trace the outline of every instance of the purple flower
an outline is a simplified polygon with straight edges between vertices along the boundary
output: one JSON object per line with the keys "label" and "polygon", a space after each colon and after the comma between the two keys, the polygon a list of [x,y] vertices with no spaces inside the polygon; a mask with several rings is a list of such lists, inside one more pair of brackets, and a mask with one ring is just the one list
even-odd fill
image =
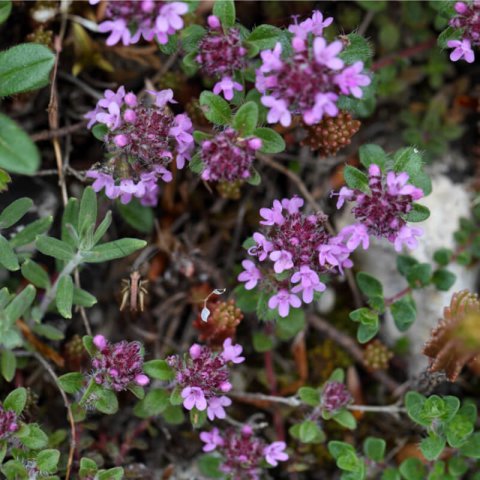
{"label": "purple flower", "polygon": [[299,24],[294,24],[289,26],[288,30],[295,35],[296,38],[300,38],[303,40],[307,39],[308,33],[312,33],[313,35],[318,36],[322,35],[323,29],[329,26],[333,22],[333,18],[329,17],[324,20],[321,11],[314,11],[311,18],[305,20]]}
{"label": "purple flower", "polygon": [[270,109],[267,116],[267,121],[270,123],[275,123],[280,122],[281,125],[285,127],[289,126],[291,123],[291,114],[285,101],[281,99],[276,99],[275,97],[267,95],[261,98],[261,103]]}
{"label": "purple flower", "polygon": [[471,41],[468,39],[461,40],[449,40],[446,45],[450,48],[454,48],[450,55],[450,60],[455,62],[463,58],[469,63],[473,63],[475,59],[475,55],[471,47]]}
{"label": "purple flower", "polygon": [[160,8],[160,14],[156,20],[156,27],[159,32],[169,33],[173,33],[177,30],[183,28],[184,23],[181,15],[188,13],[188,5],[183,2],[167,2]]}
{"label": "purple flower", "polygon": [[242,363],[246,358],[241,356],[243,349],[242,345],[232,345],[232,338],[227,338],[223,344],[223,350],[221,354],[222,359],[226,362],[231,362],[235,364]]}
{"label": "purple flower", "polygon": [[93,337],[93,342],[96,348],[100,351],[101,351],[105,350],[107,346],[107,342],[106,338],[102,335],[95,335],[97,336]]}
{"label": "purple flower", "polygon": [[104,124],[111,130],[116,130],[120,125],[122,120],[121,115],[120,108],[117,103],[111,102],[108,106],[108,113],[102,112],[97,113],[96,117],[96,121]]}
{"label": "purple flower", "polygon": [[340,232],[338,236],[343,239],[348,250],[352,252],[361,244],[364,250],[368,249],[369,245],[369,237],[367,229],[363,224],[355,224],[344,227]]}
{"label": "purple flower", "polygon": [[124,46],[129,45],[131,42],[132,36],[128,28],[127,24],[125,20],[121,18],[113,21],[105,21],[98,25],[98,31],[102,33],[110,32],[110,34],[106,41],[107,46],[112,46],[116,44],[121,40]]}
{"label": "purple flower", "polygon": [[183,405],[187,410],[191,410],[195,407],[200,411],[206,410],[207,406],[207,402],[205,398],[204,393],[202,389],[198,387],[193,387],[187,386],[182,390],[181,395],[183,399]]}
{"label": "purple flower", "polygon": [[361,98],[363,95],[363,91],[360,87],[368,86],[371,82],[370,77],[361,73],[364,67],[363,62],[357,61],[352,65],[347,67],[341,72],[334,77],[334,81],[339,87],[342,93],[346,95],[350,94],[357,98]]}
{"label": "purple flower", "polygon": [[279,314],[283,318],[288,316],[289,312],[291,306],[298,309],[301,305],[301,300],[295,295],[291,293],[285,289],[281,289],[274,295],[269,299],[268,306],[271,309],[278,309]]}
{"label": "purple flower", "polygon": [[279,274],[283,272],[284,270],[288,270],[293,267],[292,256],[290,252],[283,250],[271,252],[269,257],[274,263],[274,271]]}
{"label": "purple flower", "polygon": [[343,383],[335,381],[330,381],[325,384],[322,390],[321,399],[321,404],[322,408],[329,412],[334,412],[346,406],[350,401],[351,403],[352,398],[350,393]]}
{"label": "purple flower", "polygon": [[233,80],[231,77],[225,76],[220,81],[216,83],[213,89],[214,94],[218,95],[222,92],[225,99],[229,101],[233,99],[234,94],[234,90],[241,91],[243,90],[243,86],[239,83]]}
{"label": "purple flower", "polygon": [[305,265],[300,267],[300,270],[294,273],[291,278],[292,283],[300,283],[300,285],[295,286],[292,290],[293,293],[297,293],[302,292],[302,298],[305,303],[311,303],[313,299],[314,293],[316,291],[320,292],[325,291],[326,287],[320,280],[316,272],[311,269]]}
{"label": "purple flower", "polygon": [[335,93],[327,92],[329,93],[318,93],[315,98],[315,102],[312,109],[304,112],[303,117],[304,120],[307,125],[311,125],[319,122],[323,117],[326,114],[332,117],[336,116],[338,113],[338,108],[336,104],[338,97]]}
{"label": "purple flower", "polygon": [[316,37],[313,44],[313,49],[315,58],[318,63],[326,66],[333,70],[338,70],[342,68],[344,64],[342,60],[336,56],[343,50],[343,45],[341,41],[335,41],[328,45],[326,41],[323,37]]}
{"label": "purple flower", "polygon": [[155,104],[156,106],[161,108],[165,106],[169,103],[177,103],[173,98],[173,90],[171,89],[167,89],[159,91],[149,90],[146,91],[150,94],[155,97]]}
{"label": "purple flower", "polygon": [[218,428],[214,428],[209,432],[200,432],[200,438],[205,444],[203,448],[203,452],[210,452],[214,450],[218,447],[224,445],[224,441],[219,432]]}
{"label": "purple flower", "polygon": [[[342,187],[339,192],[338,195],[339,197],[337,201],[336,208],[339,209],[343,206],[346,200],[351,200],[354,196],[354,191],[350,189],[347,187]],[[332,192],[332,196],[336,194]]]}
{"label": "purple flower", "polygon": [[281,58],[282,48],[281,43],[277,42],[273,50],[265,50],[260,53],[261,58],[263,63],[259,70],[262,72],[267,73],[271,71],[279,70],[283,65],[283,61],[282,63]]}
{"label": "purple flower", "polygon": [[179,169],[183,168],[185,164],[185,159],[189,159],[194,148],[194,141],[192,133],[193,131],[193,125],[191,119],[185,114],[177,114],[175,117],[173,126],[169,129],[169,135],[175,138],[178,146],[179,152],[177,156],[176,162]]}
{"label": "purple flower", "polygon": [[397,252],[401,252],[404,245],[411,250],[415,249],[418,245],[418,240],[416,237],[423,235],[423,231],[421,228],[411,227],[404,225],[400,230],[397,235],[394,241],[394,247]]}
{"label": "purple flower", "polygon": [[225,396],[219,397],[213,397],[208,400],[207,414],[208,418],[212,421],[216,418],[222,419],[226,418],[226,413],[224,407],[229,407],[232,403],[231,399]]}
{"label": "purple flower", "polygon": [[111,199],[117,198],[120,194],[119,188],[115,186],[114,180],[112,176],[95,170],[90,170],[86,172],[86,177],[96,179],[92,185],[93,190],[97,193],[104,188],[106,196]]}
{"label": "purple flower", "polygon": [[267,463],[274,467],[278,465],[278,462],[284,461],[288,460],[289,456],[285,451],[286,447],[286,443],[281,441],[277,441],[265,447],[263,451],[265,458]]}
{"label": "purple flower", "polygon": [[264,261],[268,257],[268,253],[273,250],[273,244],[265,238],[265,236],[257,232],[253,233],[253,238],[256,243],[256,245],[248,249],[248,253],[251,255],[256,255],[260,261]]}
{"label": "purple flower", "polygon": [[264,208],[260,208],[260,215],[265,219],[261,221],[260,220],[260,224],[265,225],[272,225],[276,224],[278,225],[282,225],[284,221],[284,218],[282,214],[282,205],[280,201],[274,200],[272,209]]}
{"label": "purple flower", "polygon": [[387,185],[388,193],[393,196],[400,195],[411,196],[413,200],[417,200],[423,197],[423,191],[413,185],[407,184],[409,177],[408,173],[404,172],[397,175],[393,172],[388,172],[386,180]]}
{"label": "purple flower", "polygon": [[300,209],[304,204],[304,200],[297,196],[292,197],[294,198],[288,199],[282,199],[281,203],[282,207],[286,209],[288,213],[292,215],[298,213]]}
{"label": "purple flower", "polygon": [[3,406],[0,403],[0,440],[4,440],[10,436],[11,434],[15,432],[20,428],[18,420],[17,415],[14,410],[5,410]]}
{"label": "purple flower", "polygon": [[260,270],[258,269],[252,261],[248,260],[243,260],[242,265],[245,270],[238,275],[237,279],[241,282],[246,282],[245,287],[246,290],[250,290],[254,288],[262,277]]}

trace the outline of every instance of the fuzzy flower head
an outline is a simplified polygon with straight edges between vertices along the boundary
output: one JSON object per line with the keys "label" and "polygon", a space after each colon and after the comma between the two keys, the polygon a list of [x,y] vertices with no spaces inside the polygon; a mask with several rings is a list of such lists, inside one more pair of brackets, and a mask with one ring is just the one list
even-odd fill
{"label": "fuzzy flower head", "polygon": [[289,457],[285,451],[286,445],[284,442],[275,442],[268,444],[261,438],[254,435],[252,428],[247,425],[240,430],[228,429],[222,432],[215,428],[208,432],[201,432],[200,439],[205,443],[203,450],[206,452],[216,451],[222,458],[220,469],[223,473],[227,474],[229,478],[236,479],[256,479],[260,478],[262,465],[265,462],[271,466],[277,466],[279,462],[287,461]]}
{"label": "fuzzy flower head", "polygon": [[480,45],[480,2],[476,1],[470,2],[455,2],[455,10],[457,15],[450,20],[450,26],[458,30],[461,34],[461,39],[449,40],[447,46],[454,49],[449,56],[452,61],[456,61],[463,59],[469,63],[473,63],[475,59],[474,49]]}
{"label": "fuzzy flower head", "polygon": [[0,440],[3,440],[7,438],[13,433],[17,431],[20,427],[18,421],[17,414],[12,410],[5,410],[1,404],[0,406]]}
{"label": "fuzzy flower head", "polygon": [[323,409],[331,413],[336,411],[344,407],[350,403],[352,399],[351,394],[343,383],[335,381],[328,381],[323,388],[321,396],[321,405]]}
{"label": "fuzzy flower head", "polygon": [[150,380],[143,372],[143,350],[141,344],[137,342],[130,342],[122,341],[111,345],[102,335],[96,335],[93,340],[97,352],[92,359],[93,377],[94,381],[105,388],[111,389],[115,391],[122,391],[133,385],[144,386],[148,384]]}
{"label": "fuzzy flower head", "polygon": [[255,151],[261,147],[261,140],[254,137],[247,139],[242,138],[234,129],[229,127],[211,138],[203,141],[201,145],[200,155],[203,165],[202,178],[207,181],[226,182],[245,181],[252,177],[253,172],[252,165],[255,159]]}
{"label": "fuzzy flower head", "polygon": [[242,351],[242,346],[232,344],[232,340],[228,337],[223,344],[223,351],[215,354],[209,347],[201,346],[196,344],[191,347],[188,355],[171,357],[167,360],[169,364],[175,371],[175,380],[183,401],[184,407],[188,410],[195,408],[200,411],[206,410],[209,419],[222,418],[226,416],[225,408],[231,404],[231,400],[223,394],[231,390],[232,386],[229,380],[229,363],[239,364],[245,360],[240,355]]}
{"label": "fuzzy flower head", "polygon": [[126,93],[124,87],[120,87],[116,93],[108,89],[93,111],[85,116],[90,119],[89,128],[95,127],[102,130],[103,138],[106,147],[108,159],[105,166],[87,171],[87,177],[94,179],[93,187],[96,192],[104,189],[107,196],[112,199],[119,198],[122,203],[127,204],[136,196],[145,205],[155,205],[158,197],[158,180],[168,182],[172,180],[172,174],[167,168],[171,161],[175,160],[178,168],[183,168],[186,161],[190,160],[194,145],[192,133],[192,122],[186,114],[173,115],[168,107],[168,103],[175,103],[172,90],[150,91],[146,102],[141,102],[132,92]]}
{"label": "fuzzy flower head", "polygon": [[107,2],[105,14],[106,20],[99,24],[99,31],[103,33],[109,33],[106,43],[111,46],[120,42],[124,45],[130,45],[139,42],[142,37],[148,41],[156,40],[161,44],[166,44],[170,36],[183,28],[184,23],[182,18],[188,11],[188,5],[184,2],[171,2],[152,0],[112,0]]}
{"label": "fuzzy flower head", "polygon": [[341,93],[359,98],[363,96],[362,88],[370,84],[370,77],[362,73],[364,64],[359,61],[350,66],[345,65],[343,60],[339,56],[343,49],[343,44],[339,39],[329,43],[322,35],[323,28],[331,24],[332,18],[323,20],[322,14],[316,10],[311,18],[299,24],[295,23],[288,28],[294,35],[292,42],[292,53],[287,55],[282,53],[282,46],[278,42],[273,50],[265,50],[260,53],[262,64],[256,72],[256,87],[263,95],[260,101],[270,110],[266,118],[269,123],[280,123],[285,127],[290,125],[292,115],[301,115],[307,125],[317,124],[326,116],[335,117],[338,113],[337,101]]}
{"label": "fuzzy flower head", "polygon": [[369,182],[369,192],[367,193],[343,187],[340,191],[337,205],[338,209],[346,202],[356,202],[352,212],[359,223],[345,228],[341,234],[349,248],[354,248],[363,243],[363,248],[367,248],[369,243],[368,236],[383,237],[394,244],[396,250],[401,251],[404,245],[411,249],[416,247],[417,243],[416,237],[422,234],[422,230],[418,228],[412,228],[408,226],[405,217],[413,208],[413,203],[424,196],[423,191],[409,183],[409,175],[404,172],[399,173],[389,172],[385,176],[381,171],[379,166],[371,164],[368,172]]}
{"label": "fuzzy flower head", "polygon": [[266,229],[262,232],[255,232],[252,239],[254,244],[247,252],[258,259],[260,266],[249,260],[243,262],[244,271],[238,276],[238,280],[245,282],[248,290],[257,287],[273,291],[268,302],[269,309],[277,309],[281,317],[289,316],[290,308],[299,308],[302,302],[311,303],[316,292],[323,292],[327,286],[320,280],[320,274],[331,273],[341,273],[344,267],[348,268],[352,266],[349,256],[353,249],[349,249],[342,237],[331,235],[326,228],[327,217],[321,213],[307,215],[301,212],[304,201],[297,196],[289,199],[275,200],[271,208],[260,209],[261,223]]}

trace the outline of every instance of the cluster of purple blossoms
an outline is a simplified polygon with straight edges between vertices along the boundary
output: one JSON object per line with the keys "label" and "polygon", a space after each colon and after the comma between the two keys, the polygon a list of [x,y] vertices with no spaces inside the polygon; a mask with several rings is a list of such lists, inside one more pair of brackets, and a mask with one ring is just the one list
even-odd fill
{"label": "cluster of purple blossoms", "polygon": [[463,58],[467,63],[473,63],[475,59],[473,48],[480,45],[480,1],[474,0],[472,3],[456,2],[454,8],[458,15],[451,19],[449,23],[451,27],[461,30],[462,36],[461,40],[449,40],[447,43],[448,47],[453,48],[449,58],[453,61],[457,61]]}
{"label": "cluster of purple blossoms", "polygon": [[[182,16],[188,12],[188,5],[184,2],[172,2],[152,0],[117,0],[108,2],[105,14],[107,19],[98,26],[100,32],[110,34],[106,42],[110,47],[121,41],[126,46],[139,42],[142,37],[147,41],[151,41],[155,38],[160,44],[166,44],[170,36],[184,27]],[[101,0],[90,0],[90,4],[97,4]]]}
{"label": "cluster of purple blossoms", "polygon": [[137,342],[130,342],[122,341],[111,345],[102,335],[95,335],[93,342],[98,351],[92,360],[93,376],[95,383],[109,389],[117,391],[122,391],[133,385],[142,386],[146,386],[150,381],[143,371],[143,354],[141,345]]}
{"label": "cluster of purple blossoms", "polygon": [[216,95],[222,93],[226,100],[231,100],[234,95],[234,90],[241,91],[244,87],[239,83],[233,80],[234,71],[243,69],[247,64],[247,50],[242,44],[240,30],[236,28],[230,28],[226,31],[222,28],[220,20],[216,16],[212,15],[208,17],[208,31],[204,37],[200,40],[198,47],[198,53],[195,58],[196,62],[200,65],[202,72],[209,76],[216,77],[220,77],[220,81],[215,84],[213,91]]}
{"label": "cluster of purple blossoms", "polygon": [[265,460],[268,465],[273,467],[277,466],[279,462],[287,461],[289,457],[285,451],[286,447],[285,442],[275,442],[268,444],[261,438],[254,436],[251,426],[245,426],[239,431],[232,429],[228,429],[224,432],[220,432],[216,427],[209,432],[202,432],[199,437],[205,444],[203,448],[203,452],[209,452],[216,451],[223,456],[223,461],[219,468],[233,480],[243,480],[247,479],[255,480],[260,478],[262,464]]}
{"label": "cluster of purple blossoms", "polygon": [[195,344],[190,347],[188,357],[173,356],[167,359],[168,364],[176,371],[175,380],[180,389],[184,407],[188,410],[195,408],[200,411],[207,411],[207,415],[210,420],[226,418],[226,413],[224,408],[232,404],[231,400],[223,394],[231,390],[232,386],[229,380],[228,363],[240,364],[246,359],[241,356],[243,348],[239,345],[233,345],[230,337],[223,342],[223,352],[215,353],[208,347]]}
{"label": "cluster of purple blossoms", "polygon": [[408,226],[404,217],[411,211],[413,202],[423,197],[424,194],[422,190],[408,183],[409,175],[405,172],[397,174],[390,172],[384,177],[379,166],[371,164],[368,171],[370,192],[366,193],[356,190],[352,190],[346,187],[342,187],[338,194],[337,208],[341,208],[345,201],[352,201],[357,202],[352,212],[359,223],[344,228],[341,233],[348,248],[354,250],[361,244],[365,250],[369,245],[369,236],[382,237],[393,243],[396,251],[400,252],[404,245],[410,249],[416,248],[418,244],[417,237],[423,234],[423,229]]}
{"label": "cluster of purple blossoms", "polygon": [[204,168],[201,176],[204,180],[233,182],[237,180],[245,181],[252,176],[252,164],[255,158],[255,151],[262,147],[262,141],[258,138],[254,137],[246,138],[241,138],[239,134],[232,128],[227,128],[210,139],[202,141],[200,155]]}
{"label": "cluster of purple blossoms", "polygon": [[261,102],[270,110],[266,118],[269,123],[279,123],[285,127],[291,125],[292,115],[302,115],[304,122],[308,125],[317,124],[326,115],[334,118],[338,113],[337,101],[340,94],[351,95],[360,99],[363,95],[362,88],[372,83],[370,77],[362,73],[364,67],[363,62],[359,61],[347,66],[339,56],[344,47],[343,42],[336,40],[329,44],[322,34],[324,28],[331,24],[332,18],[323,19],[321,12],[315,11],[312,17],[299,24],[290,25],[289,30],[293,35],[292,42],[292,54],[282,59],[282,45],[278,42],[273,50],[265,50],[261,52],[262,65],[256,72],[256,87],[262,95]]}
{"label": "cluster of purple blossoms", "polygon": [[333,413],[344,407],[352,401],[352,397],[350,393],[344,384],[340,382],[335,381],[331,381],[326,383],[322,390],[321,399],[321,405],[322,409],[330,413]]}
{"label": "cluster of purple blossoms", "polygon": [[4,440],[19,429],[18,418],[17,420],[17,415],[14,411],[10,410],[5,410],[1,404],[0,407],[0,440]]}
{"label": "cluster of purple blossoms", "polygon": [[290,307],[299,308],[302,300],[296,295],[301,293],[303,302],[311,304],[315,293],[324,291],[326,287],[320,280],[321,273],[334,272],[343,273],[343,268],[350,268],[352,263],[349,257],[353,250],[346,243],[342,232],[337,236],[331,235],[326,228],[327,216],[321,213],[307,215],[299,212],[304,202],[300,197],[294,197],[290,199],[274,200],[272,209],[262,208],[259,213],[263,219],[260,223],[269,228],[263,233],[255,232],[253,238],[255,245],[248,249],[248,253],[257,258],[260,263],[269,260],[274,264],[264,273],[251,260],[245,260],[241,263],[244,269],[237,278],[244,283],[247,290],[254,289],[259,281],[268,290],[275,290],[268,303],[269,309],[277,309],[281,317],[288,316]]}
{"label": "cluster of purple blossoms", "polygon": [[193,128],[190,118],[185,114],[173,115],[166,104],[175,103],[172,90],[149,91],[150,102],[141,103],[135,94],[126,92],[123,86],[115,92],[107,90],[104,97],[97,104],[95,109],[84,116],[90,121],[86,127],[90,128],[97,124],[103,124],[107,130],[104,140],[107,148],[109,159],[106,166],[99,169],[92,169],[87,172],[87,177],[94,178],[93,189],[97,192],[104,188],[107,196],[112,199],[119,198],[122,203],[129,203],[133,197],[139,198],[143,205],[155,206],[158,199],[158,179],[167,182],[172,181],[172,174],[166,167],[175,158],[177,167],[181,169],[190,158],[194,147],[192,132]]}

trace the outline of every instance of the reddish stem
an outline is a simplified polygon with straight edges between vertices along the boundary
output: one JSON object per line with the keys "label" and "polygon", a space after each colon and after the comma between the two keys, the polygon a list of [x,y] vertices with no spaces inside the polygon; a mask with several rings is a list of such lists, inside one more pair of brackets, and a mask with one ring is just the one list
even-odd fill
{"label": "reddish stem", "polygon": [[[270,388],[271,395],[276,396],[278,395],[277,386],[277,381],[274,369],[273,358],[273,353],[271,350],[264,353],[264,361],[267,381]],[[276,434],[279,441],[284,441],[285,437],[285,434],[283,422],[280,410],[275,405],[273,408],[273,417]]]}
{"label": "reddish stem", "polygon": [[139,424],[137,426],[130,434],[126,436],[124,441],[121,446],[117,457],[115,462],[117,466],[122,464],[126,456],[132,447],[132,444],[135,439],[148,428],[150,424],[150,420],[146,419]]}
{"label": "reddish stem", "polygon": [[396,301],[411,293],[412,289],[411,287],[407,287],[402,290],[393,296],[385,299],[385,306],[389,306]]}

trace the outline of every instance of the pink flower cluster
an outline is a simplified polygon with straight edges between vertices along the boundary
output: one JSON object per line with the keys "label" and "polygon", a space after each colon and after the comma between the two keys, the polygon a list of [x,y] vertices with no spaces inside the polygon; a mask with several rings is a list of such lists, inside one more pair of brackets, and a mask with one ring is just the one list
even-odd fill
{"label": "pink flower cluster", "polygon": [[0,407],[0,440],[4,440],[19,429],[18,418],[17,420],[17,415],[14,411],[10,410],[5,410],[1,404]]}
{"label": "pink flower cluster", "polygon": [[[188,5],[184,2],[172,2],[153,0],[110,0],[107,5],[105,15],[107,19],[99,25],[99,31],[103,33],[110,33],[106,43],[110,46],[114,45],[121,41],[125,45],[130,45],[139,42],[142,37],[147,41],[151,41],[155,38],[160,44],[166,44],[171,36],[184,27],[182,16],[188,12]],[[90,0],[90,4],[97,4],[101,0]]]}
{"label": "pink flower cluster", "polygon": [[95,335],[93,342],[98,351],[92,360],[93,378],[96,383],[106,388],[118,391],[126,390],[130,385],[146,386],[150,380],[143,372],[143,354],[141,345],[137,342],[130,342],[122,341],[111,345],[102,335]]}
{"label": "pink flower cluster", "polygon": [[322,35],[324,27],[330,25],[332,18],[323,19],[321,12],[315,11],[312,17],[299,24],[290,25],[289,30],[294,35],[291,42],[293,52],[287,56],[282,54],[282,45],[278,42],[273,50],[265,50],[261,52],[262,65],[256,72],[256,87],[262,95],[261,102],[270,110],[266,118],[269,123],[279,123],[285,127],[291,125],[292,115],[302,115],[304,122],[309,125],[319,123],[325,115],[333,117],[338,114],[337,100],[340,94],[351,95],[360,99],[363,95],[362,88],[372,83],[370,77],[362,73],[364,67],[363,62],[359,61],[347,66],[339,56],[343,48],[343,42],[336,40],[329,44]]}
{"label": "pink flower cluster", "polygon": [[262,147],[262,141],[258,138],[252,137],[247,139],[243,138],[232,128],[227,128],[210,139],[202,141],[200,155],[204,168],[202,174],[204,180],[232,182],[238,180],[246,180],[252,176],[252,164],[255,158],[255,151]]}
{"label": "pink flower cluster", "polygon": [[393,172],[383,175],[379,166],[371,164],[368,171],[370,192],[366,193],[356,190],[352,190],[346,187],[342,187],[338,194],[337,208],[341,208],[345,201],[352,201],[357,202],[352,212],[359,223],[346,227],[341,232],[346,242],[347,246],[353,250],[361,244],[365,250],[369,245],[369,235],[387,238],[394,246],[396,251],[400,252],[404,246],[410,249],[416,248],[418,244],[417,237],[423,234],[422,228],[409,227],[404,217],[411,211],[413,202],[425,196],[422,190],[408,183],[409,175],[405,172],[397,174]]}
{"label": "pink flower cluster", "polygon": [[350,393],[344,384],[340,382],[334,381],[330,381],[325,384],[322,390],[321,399],[321,407],[330,413],[335,412],[344,407],[352,401],[352,397]]}
{"label": "pink flower cluster", "polygon": [[311,304],[315,293],[324,291],[326,287],[319,278],[322,273],[333,272],[342,272],[344,268],[350,268],[352,263],[349,257],[353,249],[348,247],[341,232],[338,236],[331,235],[326,229],[327,216],[320,213],[307,215],[299,212],[304,202],[300,197],[294,197],[290,199],[274,200],[272,209],[262,208],[259,213],[263,219],[259,222],[267,228],[263,233],[255,232],[253,238],[255,245],[248,249],[248,254],[257,257],[259,262],[271,261],[272,265],[262,271],[251,260],[245,260],[241,263],[244,269],[237,278],[244,283],[247,290],[255,288],[260,281],[267,290],[275,291],[268,301],[269,309],[277,309],[281,317],[288,316],[290,307],[298,308],[302,303],[298,295],[301,294],[303,302]]}
{"label": "pink flower cluster", "polygon": [[233,80],[234,71],[243,69],[247,64],[247,60],[246,56],[247,50],[243,47],[239,29],[235,28],[223,29],[217,16],[212,15],[208,17],[208,31],[204,37],[200,40],[198,47],[198,53],[195,58],[201,69],[205,75],[222,78],[214,87],[213,92],[218,95],[222,93],[226,100],[232,100],[235,90],[239,91],[243,90],[243,86],[239,83]]}
{"label": "pink flower cluster", "polygon": [[167,107],[167,103],[175,103],[172,90],[149,91],[149,102],[141,103],[133,92],[127,93],[122,85],[116,92],[107,89],[104,97],[97,104],[94,110],[84,115],[89,120],[88,129],[97,124],[103,124],[106,128],[107,132],[104,138],[109,158],[106,166],[99,169],[92,169],[87,172],[87,177],[94,179],[93,188],[97,192],[104,188],[107,196],[112,199],[119,198],[122,203],[129,203],[133,197],[140,198],[142,205],[156,205],[158,196],[158,179],[167,182],[172,181],[172,174],[166,167],[175,158],[177,167],[181,169],[190,158],[194,147],[192,122],[186,114],[173,115]]}
{"label": "pink flower cluster", "polygon": [[461,30],[462,38],[459,40],[449,40],[447,43],[448,47],[453,48],[449,58],[453,61],[457,61],[463,58],[467,63],[473,63],[475,59],[473,48],[480,45],[480,2],[475,0],[471,3],[461,2],[456,2],[454,8],[458,15],[450,20],[450,26],[457,29]]}
{"label": "pink flower cluster", "polygon": [[228,429],[224,432],[220,432],[216,427],[209,432],[201,432],[200,438],[205,444],[203,448],[204,452],[216,451],[222,455],[223,459],[220,470],[229,476],[229,478],[241,480],[248,478],[254,480],[260,478],[261,470],[261,464],[265,461],[272,467],[277,466],[279,462],[287,461],[289,457],[285,451],[286,447],[285,442],[275,442],[268,444],[262,439],[254,435],[251,427],[246,425],[239,431],[232,429]]}
{"label": "pink flower cluster", "polygon": [[175,380],[180,389],[184,407],[188,410],[195,408],[200,411],[207,411],[207,415],[210,420],[217,418],[221,419],[226,417],[225,407],[231,405],[231,400],[223,394],[231,390],[232,386],[229,380],[228,363],[239,364],[246,359],[241,355],[243,348],[239,345],[234,345],[230,337],[223,342],[223,352],[215,353],[208,347],[195,344],[190,347],[188,357],[173,356],[167,359],[168,364],[176,371]]}

